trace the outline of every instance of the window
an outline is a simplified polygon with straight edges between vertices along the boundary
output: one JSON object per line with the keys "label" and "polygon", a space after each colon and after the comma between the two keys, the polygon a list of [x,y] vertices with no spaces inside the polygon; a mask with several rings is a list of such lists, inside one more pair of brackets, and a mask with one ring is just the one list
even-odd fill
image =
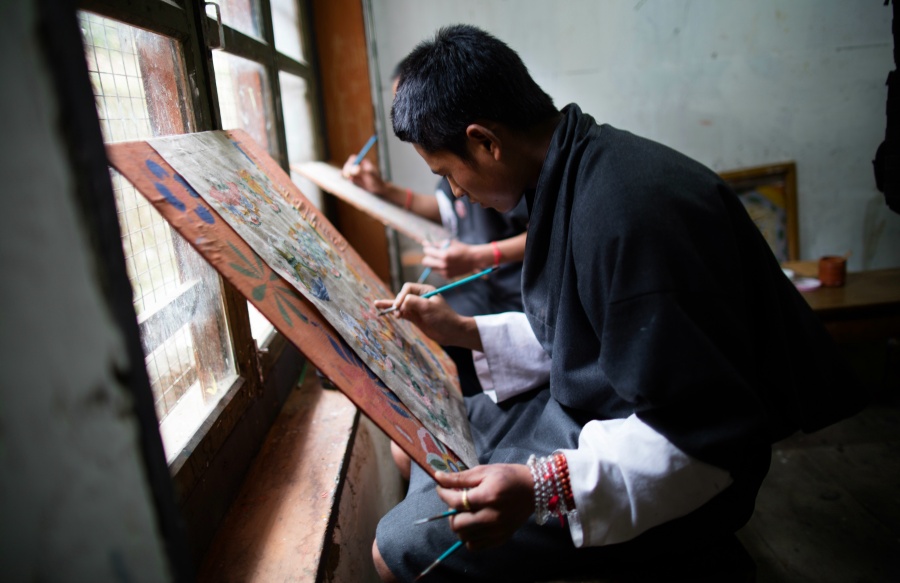
{"label": "window", "polygon": [[[206,14],[195,3],[170,0],[81,0],[79,19],[101,129],[106,142],[140,140],[159,136],[215,129],[244,128],[289,172],[289,164],[320,158],[321,144],[315,76],[305,56],[309,54],[300,3],[296,0],[221,0],[219,14],[207,3]],[[235,291],[166,223],[126,179],[111,170],[125,256],[162,438],[179,499],[188,521],[197,520],[194,531],[210,537],[209,508],[195,508],[203,504],[226,504],[218,495],[213,502],[197,500],[203,472],[251,407],[268,390],[267,377],[279,358],[284,342],[270,323]],[[211,51],[204,45],[206,37],[217,48]],[[194,544],[201,553],[208,540]]]}
{"label": "window", "polygon": [[[134,293],[133,303],[139,323],[160,431],[168,461],[173,462],[237,377],[218,279],[213,269],[162,219],[152,206],[123,177],[111,171],[128,274]],[[173,39],[90,13],[82,13],[80,20],[87,61],[104,139],[108,142],[141,139],[190,131],[194,125],[190,102],[183,99],[185,80],[183,60],[179,44]]]}

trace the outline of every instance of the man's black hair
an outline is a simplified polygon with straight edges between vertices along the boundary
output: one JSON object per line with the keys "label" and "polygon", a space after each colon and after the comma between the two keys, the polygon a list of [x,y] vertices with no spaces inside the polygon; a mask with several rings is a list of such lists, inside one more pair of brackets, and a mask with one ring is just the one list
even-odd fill
{"label": "man's black hair", "polygon": [[421,43],[396,67],[401,76],[391,111],[394,132],[401,140],[417,144],[427,152],[448,151],[464,159],[468,159],[465,143],[465,130],[469,124],[481,121],[495,121],[514,129],[525,130],[559,113],[550,98],[533,80],[518,54],[507,45],[483,30],[469,25],[455,25],[441,28],[432,39]]}

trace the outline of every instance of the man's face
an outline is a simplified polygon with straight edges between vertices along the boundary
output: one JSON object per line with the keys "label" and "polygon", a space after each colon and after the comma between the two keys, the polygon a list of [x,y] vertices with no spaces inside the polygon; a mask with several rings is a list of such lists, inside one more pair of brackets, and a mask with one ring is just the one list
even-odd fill
{"label": "man's face", "polygon": [[503,212],[513,210],[524,192],[507,177],[504,166],[495,160],[486,152],[475,148],[470,162],[464,161],[458,156],[447,151],[429,153],[414,144],[416,150],[424,160],[434,174],[445,177],[450,184],[453,194],[457,198],[467,197],[471,202]]}

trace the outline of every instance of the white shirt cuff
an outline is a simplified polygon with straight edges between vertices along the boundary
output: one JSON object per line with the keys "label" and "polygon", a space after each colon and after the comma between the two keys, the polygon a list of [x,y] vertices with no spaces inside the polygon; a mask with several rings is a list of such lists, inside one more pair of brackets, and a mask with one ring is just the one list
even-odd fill
{"label": "white shirt cuff", "polygon": [[566,457],[577,514],[576,520],[569,520],[570,533],[576,547],[605,545],[628,541],[652,527],[685,515],[698,508],[731,484],[732,479],[728,472],[690,457],[633,414],[625,419],[592,421],[585,425],[579,437],[578,450],[562,450]]}
{"label": "white shirt cuff", "polygon": [[475,317],[484,352],[473,351],[473,362],[484,392],[495,402],[501,402],[513,396],[526,392],[547,382],[550,376],[550,359],[536,338],[524,313],[520,312],[507,312],[503,313]]}

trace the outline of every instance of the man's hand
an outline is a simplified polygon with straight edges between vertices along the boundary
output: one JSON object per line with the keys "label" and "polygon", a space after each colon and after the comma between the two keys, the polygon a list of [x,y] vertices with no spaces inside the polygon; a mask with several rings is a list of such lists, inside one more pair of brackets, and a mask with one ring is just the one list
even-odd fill
{"label": "man's hand", "polygon": [[341,175],[350,180],[356,185],[380,197],[385,197],[388,189],[387,184],[383,179],[376,165],[365,158],[359,165],[355,164],[356,155],[351,155],[343,167]]}
{"label": "man's hand", "polygon": [[[533,480],[529,468],[521,464],[493,464],[478,466],[470,470],[457,473],[437,472],[435,479],[438,483],[437,494],[451,508],[457,509],[461,512],[451,517],[450,525],[469,550],[480,550],[499,546],[506,542],[525,522],[534,510]],[[468,504],[468,511],[465,507],[462,489],[466,489],[465,500]]]}
{"label": "man's hand", "polygon": [[453,240],[446,246],[439,246],[427,244],[422,247],[425,255],[422,261],[422,265],[431,268],[445,278],[451,278],[472,273],[490,266],[493,262],[492,253],[488,245],[470,245]]}
{"label": "man's hand", "polygon": [[397,307],[393,315],[408,320],[420,328],[425,335],[442,345],[458,346],[480,351],[482,347],[480,336],[474,318],[461,316],[452,309],[440,295],[433,296],[427,299],[421,298],[421,295],[434,290],[433,286],[407,282],[395,299],[376,300],[374,306],[379,310]]}

